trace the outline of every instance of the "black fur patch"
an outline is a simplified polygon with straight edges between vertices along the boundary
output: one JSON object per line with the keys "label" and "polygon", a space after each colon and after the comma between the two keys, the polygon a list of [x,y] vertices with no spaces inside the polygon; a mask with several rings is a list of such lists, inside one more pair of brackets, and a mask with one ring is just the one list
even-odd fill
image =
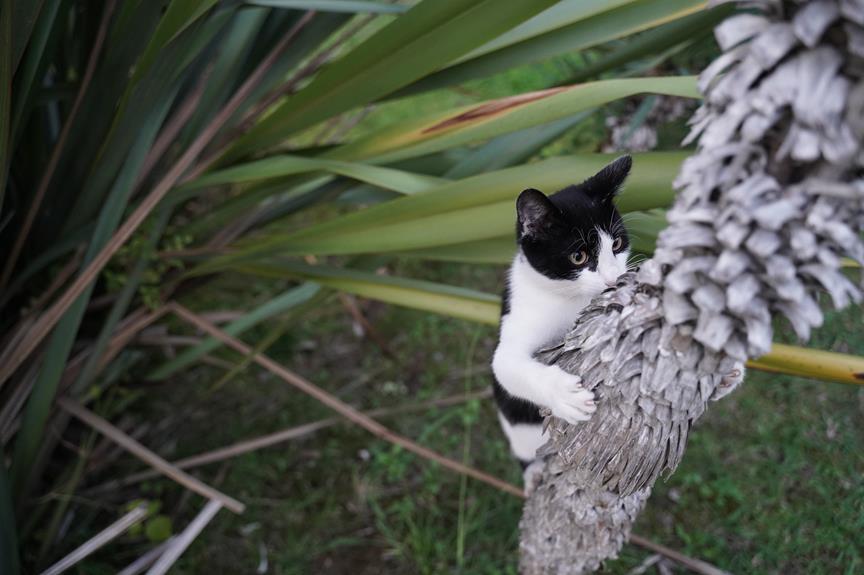
{"label": "black fur patch", "polygon": [[[531,266],[545,276],[554,279],[576,279],[583,269],[596,270],[600,245],[597,229],[603,230],[614,239],[621,238],[622,242],[618,252],[628,249],[630,244],[622,219],[614,204],[614,197],[619,191],[631,168],[631,157],[625,156],[608,165],[596,175],[577,185],[572,185],[548,197],[536,189],[526,189],[517,199],[517,241]],[[526,400],[511,396],[493,377],[493,392],[500,411],[510,424],[540,424],[543,420],[539,413],[540,407]],[[502,298],[502,316],[510,313],[510,287],[506,282]],[[582,266],[574,264],[570,256],[582,250],[586,252],[588,259]]]}
{"label": "black fur patch", "polygon": [[[583,269],[596,270],[599,251],[599,240],[598,229],[607,233],[614,239],[621,238],[622,242],[619,251],[629,248],[629,240],[620,215],[613,201],[629,171],[631,163],[630,156],[623,156],[581,184],[570,186],[548,197],[535,189],[528,189],[522,192],[517,201],[517,240],[528,261],[535,270],[552,279],[577,279]],[[588,259],[583,265],[575,265],[570,256],[585,250]]]}
{"label": "black fur patch", "polygon": [[529,401],[519,398],[514,397],[507,392],[498,382],[493,376],[492,380],[493,384],[493,394],[499,409],[509,423],[514,424],[538,424],[542,423],[543,419],[540,415],[540,407]]}

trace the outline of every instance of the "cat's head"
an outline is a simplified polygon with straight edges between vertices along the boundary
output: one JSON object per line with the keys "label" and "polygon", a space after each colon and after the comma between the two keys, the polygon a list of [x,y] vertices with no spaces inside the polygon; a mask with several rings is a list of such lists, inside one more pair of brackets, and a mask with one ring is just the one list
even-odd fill
{"label": "cat's head", "polygon": [[534,269],[547,278],[566,281],[569,285],[557,286],[575,294],[596,294],[614,285],[618,277],[625,272],[630,250],[630,242],[621,217],[614,204],[614,198],[620,189],[630,170],[632,162],[630,156],[624,156],[612,162],[595,175],[580,184],[570,186],[548,197],[537,189],[526,189],[519,196],[517,202],[517,238],[524,256]]}

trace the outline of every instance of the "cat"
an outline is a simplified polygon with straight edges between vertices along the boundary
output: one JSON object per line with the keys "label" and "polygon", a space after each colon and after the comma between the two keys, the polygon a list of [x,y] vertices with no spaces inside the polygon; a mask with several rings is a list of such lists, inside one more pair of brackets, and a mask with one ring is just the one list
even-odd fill
{"label": "cat", "polygon": [[567,187],[548,197],[536,189],[525,189],[516,201],[518,250],[508,271],[502,301],[499,340],[492,362],[494,396],[497,402],[499,419],[513,453],[525,471],[526,486],[530,483],[528,466],[535,458],[535,451],[547,440],[542,431],[541,406],[550,409],[553,415],[572,423],[589,420],[596,409],[593,393],[582,386],[579,377],[537,361],[532,354],[546,344],[558,342],[594,297],[615,285],[617,278],[626,271],[630,250],[630,241],[621,216],[613,201],[631,170],[632,157],[623,155],[580,184]]}

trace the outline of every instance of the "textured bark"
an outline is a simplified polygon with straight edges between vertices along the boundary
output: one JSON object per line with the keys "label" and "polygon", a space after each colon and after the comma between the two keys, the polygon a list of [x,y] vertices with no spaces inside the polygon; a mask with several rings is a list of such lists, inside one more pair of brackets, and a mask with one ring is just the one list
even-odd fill
{"label": "textured bark", "polygon": [[619,280],[618,287],[595,300],[561,344],[538,355],[579,376],[601,399],[592,420],[576,426],[549,418],[550,441],[544,448],[545,467],[525,507],[521,525],[521,573],[567,575],[595,571],[605,559],[616,557],[658,476],[673,472],[682,458],[691,424],[704,413],[709,400],[721,398],[734,388],[725,377],[741,362],[770,351],[773,317],[785,317],[802,341],[822,322],[821,299],[841,308],[861,298],[861,290],[840,271],[840,257],[847,256],[864,263],[864,181],[861,176],[864,165],[864,0],[762,0],[743,4],[758,11],[734,16],[716,28],[716,37],[724,52],[699,78],[705,100],[693,119],[690,140],[699,138],[698,151],[685,162],[676,184],[679,193],[668,215],[669,227],[659,236],[655,257]]}

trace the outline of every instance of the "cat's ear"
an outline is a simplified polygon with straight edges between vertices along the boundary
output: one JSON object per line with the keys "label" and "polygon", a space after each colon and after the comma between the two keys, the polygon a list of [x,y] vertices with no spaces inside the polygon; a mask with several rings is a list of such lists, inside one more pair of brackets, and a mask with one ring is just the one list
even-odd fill
{"label": "cat's ear", "polygon": [[632,158],[628,154],[615,160],[606,166],[599,172],[584,182],[580,187],[587,195],[596,201],[601,202],[610,201],[620,190],[625,180],[629,174],[632,164]]}
{"label": "cat's ear", "polygon": [[560,222],[561,218],[560,212],[547,196],[538,190],[530,188],[523,191],[517,199],[518,237],[542,238],[552,232]]}

